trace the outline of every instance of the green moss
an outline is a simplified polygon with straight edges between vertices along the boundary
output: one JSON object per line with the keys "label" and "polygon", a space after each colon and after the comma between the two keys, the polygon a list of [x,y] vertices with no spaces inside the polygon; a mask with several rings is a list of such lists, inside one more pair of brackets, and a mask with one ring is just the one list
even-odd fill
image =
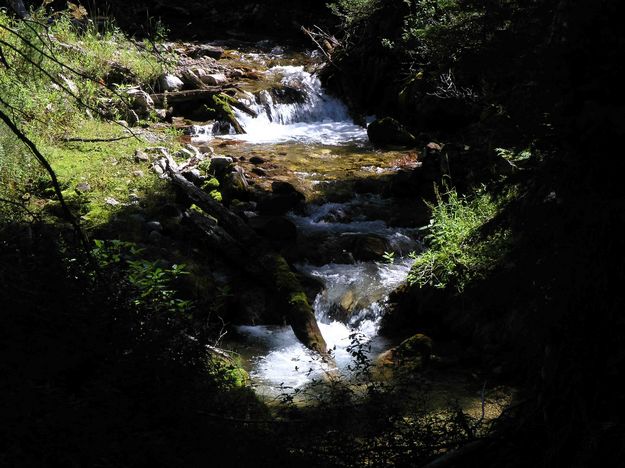
{"label": "green moss", "polygon": [[273,257],[274,267],[274,273],[276,286],[279,291],[289,294],[289,299],[292,301],[299,302],[302,298],[307,302],[305,294],[301,292],[303,296],[299,296],[302,287],[297,278],[290,268],[284,257],[277,255]]}
{"label": "green moss", "polygon": [[220,94],[213,95],[212,99],[215,105],[215,110],[217,114],[217,118],[225,119],[230,122],[235,129],[238,134],[244,133],[243,129],[237,120],[234,113],[232,109],[232,105],[238,101],[236,99],[224,93],[218,93]]}
{"label": "green moss", "polygon": [[[205,191],[210,192],[219,188],[220,184],[218,180],[214,177],[210,177],[210,178],[203,182],[202,186],[200,187]],[[204,160],[203,163],[205,162]]]}
{"label": "green moss", "polygon": [[295,292],[291,294],[289,298],[289,302],[292,304],[298,304],[296,303],[304,304],[308,305],[307,295],[303,292],[299,291],[300,292]]}
{"label": "green moss", "polygon": [[221,192],[217,190],[211,190],[209,194],[214,200],[218,202],[222,202],[223,200],[223,198]]}
{"label": "green moss", "polygon": [[209,357],[207,371],[219,386],[229,388],[239,388],[247,386],[250,380],[249,375],[245,369],[241,367],[240,362],[236,359],[212,355]]}
{"label": "green moss", "polygon": [[[161,200],[169,197],[168,186],[143,164],[134,161],[134,150],[145,148],[145,142],[134,137],[118,141],[90,143],[86,142],[48,143],[42,142],[38,143],[42,151],[49,159],[60,180],[72,187],[82,183],[88,183],[92,189],[84,197],[88,198],[88,211],[82,214],[88,228],[94,228],[108,222],[113,214],[131,203],[133,198],[156,200],[155,196]],[[123,136],[120,127],[111,123],[94,120],[86,120],[74,130],[74,134],[83,138],[106,138]],[[132,173],[138,170],[143,172],[143,177],[137,177]],[[75,192],[72,188],[69,192]]]}
{"label": "green moss", "polygon": [[211,163],[211,159],[205,159],[199,163],[198,168],[200,170],[207,174],[209,173]]}
{"label": "green moss", "polygon": [[194,212],[198,214],[204,214],[204,212],[200,207],[195,204],[192,204],[189,208],[189,210]]}

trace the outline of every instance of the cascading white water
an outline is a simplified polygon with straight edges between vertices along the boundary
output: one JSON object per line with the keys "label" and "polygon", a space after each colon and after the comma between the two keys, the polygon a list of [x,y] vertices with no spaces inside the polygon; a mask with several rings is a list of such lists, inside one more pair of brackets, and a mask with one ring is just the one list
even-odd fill
{"label": "cascading white water", "polygon": [[[347,203],[330,203],[310,208],[308,215],[290,214],[289,218],[297,226],[299,235],[322,239],[354,235],[372,235],[384,239],[392,250],[398,254],[395,263],[375,262],[361,262],[350,264],[332,263],[317,267],[302,263],[298,268],[302,274],[318,278],[324,285],[323,291],[316,297],[313,306],[320,329],[335,360],[339,374],[349,377],[354,360],[350,350],[355,338],[367,345],[371,357],[384,350],[386,343],[377,333],[388,294],[405,280],[412,262],[407,256],[410,251],[418,249],[414,229],[392,228],[366,210],[373,207],[380,211],[391,212],[388,202],[374,196],[357,196]],[[299,144],[333,146],[367,143],[366,129],[352,122],[345,104],[325,92],[318,77],[306,71],[303,66],[277,66],[265,71],[267,79],[277,84],[273,91],[267,90],[240,99],[258,115],[253,117],[239,110],[234,110],[237,119],[246,131],[243,135],[218,135],[223,139],[234,139],[254,144],[290,143],[290,148]],[[258,393],[275,396],[290,388],[300,388],[326,375],[329,367],[301,344],[288,326],[240,326],[239,330],[255,348],[262,349],[253,360],[250,374]],[[193,128],[196,139],[214,139],[214,125]],[[338,316],[332,312],[339,310]],[[312,174],[300,174],[306,177]]]}
{"label": "cascading white water", "polygon": [[[300,96],[289,103],[276,102],[269,90],[262,91],[256,95],[250,93],[242,101],[258,114],[254,118],[235,108],[235,116],[247,133],[240,135],[230,135],[226,137],[253,143],[269,143],[296,142],[335,145],[358,142],[366,142],[366,129],[353,123],[347,108],[341,101],[325,92],[318,77],[304,70],[304,66],[275,66],[265,72],[268,78],[287,87]],[[210,138],[213,134],[213,125],[208,126],[197,126],[192,129],[196,138]]]}
{"label": "cascading white water", "polygon": [[[340,374],[348,377],[354,364],[350,349],[356,339],[367,346],[366,354],[372,358],[385,349],[386,342],[377,335],[387,295],[405,280],[412,262],[407,259],[391,264],[367,262],[352,264],[329,264],[322,267],[300,266],[300,271],[321,279],[325,286],[324,291],[318,295],[313,305],[320,329],[333,356]],[[255,326],[240,326],[239,331],[268,349],[268,353],[256,359],[251,375],[256,383],[257,391],[266,396],[274,396],[292,389],[301,388],[315,380],[322,379],[330,369],[319,357],[307,350],[297,339],[289,327]],[[346,294],[352,294],[353,300],[363,302],[362,306],[356,308],[346,323],[332,319],[327,315],[331,307],[337,305]]]}
{"label": "cascading white water", "polygon": [[[385,348],[386,342],[377,335],[388,294],[405,280],[413,261],[406,256],[392,263],[376,262],[359,262],[352,264],[328,264],[318,267],[305,264],[297,266],[301,273],[318,278],[324,285],[324,290],[318,294],[313,304],[313,308],[322,333],[334,357],[339,373],[344,376],[349,376],[354,363],[350,350],[354,337],[367,346],[367,353],[372,359]],[[289,327],[253,326],[242,326],[238,330],[268,350],[267,354],[256,359],[251,375],[258,384],[257,389],[268,396],[274,396],[291,388],[300,388],[316,379],[322,379],[328,370],[328,366],[301,345]],[[411,230],[390,228],[382,220],[370,221],[356,219],[350,222],[327,222],[328,215],[338,212],[350,213],[353,208],[365,200],[358,198],[346,203],[329,203],[311,208],[307,216],[291,214],[290,219],[294,221],[302,235],[338,236],[348,233],[365,233],[384,237],[396,249],[403,248],[405,253],[419,248],[419,244],[409,236]],[[349,309],[343,317],[337,317],[331,312],[341,307]]]}

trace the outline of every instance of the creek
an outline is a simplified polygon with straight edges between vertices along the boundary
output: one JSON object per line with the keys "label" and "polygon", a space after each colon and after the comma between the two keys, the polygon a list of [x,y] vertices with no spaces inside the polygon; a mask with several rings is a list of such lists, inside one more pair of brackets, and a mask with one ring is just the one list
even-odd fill
{"label": "creek", "polygon": [[[377,334],[388,294],[406,279],[412,262],[409,254],[420,249],[418,226],[411,216],[408,202],[372,193],[354,194],[354,184],[361,180],[390,176],[416,164],[416,152],[376,150],[369,145],[365,128],[354,123],[344,103],[326,92],[314,71],[318,62],[314,54],[302,54],[295,58],[278,50],[266,54],[252,53],[236,55],[236,60],[251,63],[262,69],[264,85],[249,83],[238,98],[258,115],[254,117],[235,109],[236,118],[247,133],[238,135],[210,123],[193,127],[193,141],[197,144],[208,144],[226,149],[226,154],[235,158],[256,156],[281,168],[266,176],[266,180],[286,180],[307,196],[305,211],[287,213],[287,218],[297,227],[298,243],[312,247],[300,249],[296,266],[298,272],[323,283],[323,289],[315,298],[313,308],[321,330],[336,363],[336,370],[307,350],[297,339],[288,326],[238,326],[239,338],[245,342],[236,348],[247,357],[253,386],[259,394],[270,397],[302,388],[332,372],[348,379],[356,367],[353,354],[357,348],[372,360],[391,345]],[[325,255],[318,254],[325,247],[332,253]],[[340,247],[348,244],[360,252]]]}

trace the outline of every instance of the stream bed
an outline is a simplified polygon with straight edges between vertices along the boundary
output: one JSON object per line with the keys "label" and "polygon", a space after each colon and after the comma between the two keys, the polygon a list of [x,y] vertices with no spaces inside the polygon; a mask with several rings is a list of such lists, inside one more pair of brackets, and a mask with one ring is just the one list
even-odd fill
{"label": "stream bed", "polygon": [[[297,253],[292,263],[300,274],[322,285],[312,304],[317,321],[334,361],[331,365],[305,348],[287,325],[242,325],[222,343],[238,353],[249,373],[252,386],[258,395],[269,401],[285,395],[303,393],[315,383],[338,378],[348,383],[361,369],[363,356],[374,364],[381,354],[396,345],[378,334],[389,294],[406,280],[413,262],[413,254],[422,250],[422,228],[430,220],[416,196],[397,197],[382,190],[361,189],[372,186],[383,187],[397,175],[408,174],[420,165],[415,149],[379,150],[369,145],[366,129],[353,121],[345,104],[325,91],[316,73],[320,59],[313,53],[286,54],[279,46],[268,53],[229,51],[229,60],[236,65],[243,63],[260,71],[261,80],[239,83],[240,94],[236,96],[257,116],[235,109],[234,114],[246,133],[239,134],[210,122],[192,127],[192,144],[208,146],[217,153],[229,156],[245,169],[245,174],[256,175],[252,183],[269,192],[276,181],[287,182],[306,197],[304,208],[287,213],[286,217],[297,229]],[[431,382],[437,402],[442,407],[451,399],[462,402],[463,408],[477,416],[486,409],[495,418],[510,400],[511,392],[496,393],[497,402],[485,404],[485,385],[467,368],[441,371]],[[254,158],[263,165],[255,166]]]}

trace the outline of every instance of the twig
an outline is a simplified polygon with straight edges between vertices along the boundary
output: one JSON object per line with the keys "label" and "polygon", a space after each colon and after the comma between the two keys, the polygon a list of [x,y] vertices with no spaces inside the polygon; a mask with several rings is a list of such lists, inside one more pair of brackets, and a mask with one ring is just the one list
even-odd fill
{"label": "twig", "polygon": [[28,136],[20,130],[14,122],[0,108],[0,118],[9,128],[30,150],[41,165],[48,174],[52,183],[54,191],[60,203],[62,211],[66,218],[72,225],[77,235],[80,240],[87,255],[90,253],[90,246],[87,236],[81,228],[76,217],[72,213],[66,203],[59,183],[55,172],[47,160]]}
{"label": "twig", "polygon": [[324,55],[327,59],[329,63],[338,69],[341,70],[333,61],[331,55],[327,52],[323,46],[317,39],[317,36],[327,40],[335,46],[339,45],[338,41],[334,38],[326,33],[317,26],[314,26],[321,32],[314,32],[310,30],[303,26],[301,26],[301,30],[316,44],[318,48]]}
{"label": "twig", "polygon": [[248,424],[277,424],[306,423],[306,420],[288,420],[266,419],[248,419],[228,417],[214,413],[211,413],[203,411],[198,411],[197,414],[198,414],[223,421],[239,423]]}
{"label": "twig", "polygon": [[94,142],[113,142],[133,138],[132,134],[126,136],[107,138],[91,138],[69,137],[63,138],[63,142],[83,142],[87,143]]}
{"label": "twig", "polygon": [[38,216],[33,212],[24,206],[24,205],[14,201],[7,199],[4,198],[0,198],[0,202],[3,203],[12,205],[17,207],[21,209],[27,213],[31,216],[36,219]]}

